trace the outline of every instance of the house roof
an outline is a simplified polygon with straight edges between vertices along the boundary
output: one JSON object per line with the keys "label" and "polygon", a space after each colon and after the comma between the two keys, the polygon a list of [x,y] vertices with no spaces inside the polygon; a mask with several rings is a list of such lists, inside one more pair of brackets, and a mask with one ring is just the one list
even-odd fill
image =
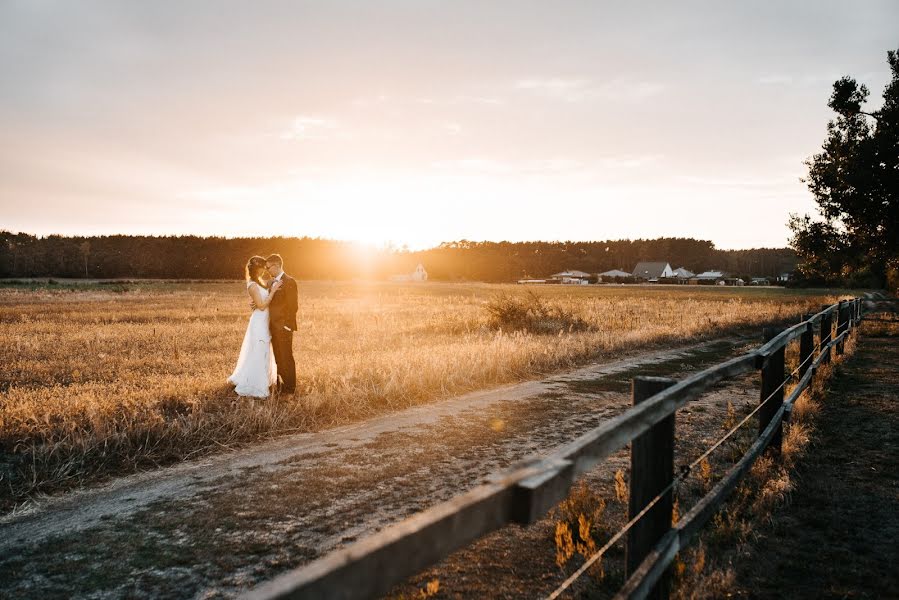
{"label": "house roof", "polygon": [[674,270],[674,276],[681,278],[689,278],[694,276],[695,274],[685,268],[681,267]]}
{"label": "house roof", "polygon": [[565,271],[551,275],[556,278],[563,277],[578,277],[582,278],[585,277],[589,277],[590,274],[582,271],[574,270]]}
{"label": "house roof", "polygon": [[661,277],[666,268],[671,268],[668,262],[641,262],[636,265],[633,272],[633,276],[640,277],[648,279],[652,279]]}
{"label": "house roof", "polygon": [[696,279],[716,279],[723,278],[726,276],[720,271],[706,271],[695,276]]}
{"label": "house roof", "polygon": [[600,276],[611,277],[633,277],[632,273],[625,272],[617,269],[612,269],[614,270],[607,271],[599,274]]}

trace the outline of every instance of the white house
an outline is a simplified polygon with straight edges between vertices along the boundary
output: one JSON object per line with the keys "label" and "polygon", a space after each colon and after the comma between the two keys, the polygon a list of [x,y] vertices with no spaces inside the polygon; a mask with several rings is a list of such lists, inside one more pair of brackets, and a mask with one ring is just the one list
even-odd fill
{"label": "white house", "polygon": [[632,273],[625,272],[621,270],[617,269],[612,269],[614,270],[607,271],[599,274],[600,277],[607,277],[611,278],[618,277],[628,278],[633,277]]}
{"label": "white house", "polygon": [[585,278],[589,277],[589,273],[577,270],[568,270],[558,273],[554,274],[550,277],[559,279],[566,278]]}
{"label": "white house", "polygon": [[714,270],[704,272],[694,276],[689,279],[689,283],[695,285],[723,285],[741,286],[745,285],[744,280],[732,276],[720,271]]}
{"label": "white house", "polygon": [[634,277],[652,282],[657,281],[661,278],[668,278],[675,275],[668,262],[639,262],[632,273]]}
{"label": "white house", "polygon": [[411,274],[399,274],[390,276],[390,281],[395,282],[422,282],[427,281],[428,275],[422,264],[420,262]]}
{"label": "white house", "polygon": [[412,281],[418,282],[422,282],[427,281],[428,275],[426,271],[420,262],[411,276]]}
{"label": "white house", "polygon": [[724,273],[720,271],[713,271],[706,271],[695,276],[692,278],[701,281],[713,281],[721,279],[725,277]]}
{"label": "white house", "polygon": [[584,285],[588,284],[589,273],[577,270],[569,270],[554,274],[550,278],[564,284]]}

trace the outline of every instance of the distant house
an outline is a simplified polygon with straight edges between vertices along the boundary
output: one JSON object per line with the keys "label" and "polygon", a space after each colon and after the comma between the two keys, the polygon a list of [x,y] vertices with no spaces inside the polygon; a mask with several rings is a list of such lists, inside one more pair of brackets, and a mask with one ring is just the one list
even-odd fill
{"label": "distant house", "polygon": [[426,271],[420,262],[411,276],[412,281],[418,282],[422,282],[427,281],[428,275]]}
{"label": "distant house", "polygon": [[740,278],[732,276],[720,271],[706,271],[689,279],[689,283],[693,285],[716,285],[741,286],[745,285],[745,281]]}
{"label": "distant house", "polygon": [[428,280],[428,275],[422,264],[420,262],[411,274],[399,274],[390,276],[390,281],[395,282],[424,282]]}
{"label": "distant house", "polygon": [[724,278],[725,274],[721,271],[713,270],[709,270],[694,276],[698,279],[712,280]]}
{"label": "distant house", "polygon": [[618,269],[614,269],[601,273],[599,273],[597,278],[599,283],[612,283],[633,282],[633,274]]}
{"label": "distant house", "polygon": [[572,278],[589,278],[590,274],[582,271],[576,270],[569,270],[554,274],[551,277],[560,279],[565,277]]}
{"label": "distant house", "polygon": [[599,274],[600,277],[608,277],[612,278],[617,277],[628,278],[633,277],[633,274],[617,269],[612,269],[614,270],[607,271]]}
{"label": "distant house", "polygon": [[662,278],[668,278],[673,276],[673,271],[668,262],[640,262],[635,267],[632,274],[635,278],[642,279],[651,282],[655,282]]}
{"label": "distant house", "polygon": [[679,279],[688,279],[694,276],[696,274],[683,267],[678,268],[673,271],[673,276]]}
{"label": "distant house", "polygon": [[751,281],[751,285],[760,285],[765,286],[770,285],[770,280],[766,277],[752,277]]}
{"label": "distant house", "polygon": [[588,280],[591,274],[578,270],[569,270],[554,274],[553,274],[549,280],[564,284],[585,285],[589,283]]}
{"label": "distant house", "polygon": [[705,272],[695,275],[689,279],[689,283],[693,285],[713,285],[717,284],[724,285],[725,275],[722,271],[706,271]]}

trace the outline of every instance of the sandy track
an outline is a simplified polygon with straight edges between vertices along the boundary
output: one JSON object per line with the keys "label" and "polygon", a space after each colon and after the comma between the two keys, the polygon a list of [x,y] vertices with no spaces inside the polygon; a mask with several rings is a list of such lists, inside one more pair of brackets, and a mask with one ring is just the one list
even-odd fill
{"label": "sandy track", "polygon": [[13,583],[0,592],[18,597],[226,597],[480,483],[486,476],[531,455],[558,446],[625,409],[630,402],[625,383],[634,371],[678,375],[738,351],[747,340],[727,338],[664,351],[639,353],[618,361],[590,365],[564,375],[484,391],[319,433],[295,435],[214,458],[120,479],[107,486],[49,499],[0,520],[0,579]]}

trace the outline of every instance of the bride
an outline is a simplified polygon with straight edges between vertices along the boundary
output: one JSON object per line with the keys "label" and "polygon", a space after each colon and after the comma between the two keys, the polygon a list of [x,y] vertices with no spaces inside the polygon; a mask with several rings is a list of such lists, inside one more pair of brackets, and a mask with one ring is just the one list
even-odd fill
{"label": "bride", "polygon": [[281,281],[274,281],[268,289],[261,278],[266,266],[265,258],[258,256],[252,256],[246,266],[247,290],[256,307],[252,312],[235,369],[227,381],[235,386],[236,393],[241,396],[261,398],[269,397],[269,387],[277,381],[277,371],[271,346],[271,335],[269,329],[269,315],[268,306],[273,296],[281,286]]}

